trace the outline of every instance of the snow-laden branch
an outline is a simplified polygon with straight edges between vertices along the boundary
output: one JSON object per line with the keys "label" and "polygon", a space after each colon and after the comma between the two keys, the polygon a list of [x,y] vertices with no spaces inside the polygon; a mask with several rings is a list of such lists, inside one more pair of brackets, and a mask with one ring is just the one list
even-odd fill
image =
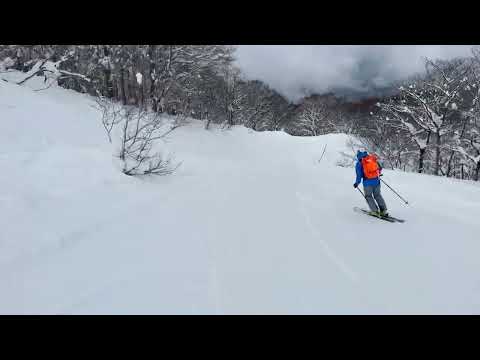
{"label": "snow-laden branch", "polygon": [[87,82],[91,82],[91,79],[84,75],[79,73],[75,73],[64,70],[57,69],[60,65],[67,58],[63,57],[62,59],[56,62],[52,62],[47,59],[47,60],[38,61],[27,74],[25,78],[17,83],[18,86],[23,84],[35,76],[41,75],[45,76],[45,82],[49,78],[53,81],[58,81],[59,79],[70,78],[75,78]]}

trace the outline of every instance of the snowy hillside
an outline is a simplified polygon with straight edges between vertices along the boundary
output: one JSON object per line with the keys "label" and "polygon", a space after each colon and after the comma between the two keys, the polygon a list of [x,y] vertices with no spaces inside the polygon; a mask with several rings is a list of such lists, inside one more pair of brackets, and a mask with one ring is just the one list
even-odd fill
{"label": "snowy hillside", "polygon": [[[359,193],[353,189],[354,170],[336,166],[340,151],[345,149],[346,136],[338,135],[299,138],[278,132],[255,133],[241,126],[225,132],[216,128],[207,132],[197,120],[173,132],[165,145],[183,165],[171,176],[146,179],[125,176],[117,169],[97,111],[87,96],[55,87],[38,92],[44,85],[39,77],[20,86],[0,80],[0,314],[394,314],[480,314],[480,189],[479,184],[429,176],[386,171],[384,179],[409,200],[411,205],[406,207],[385,187],[383,193],[392,214],[408,221],[404,224],[388,223],[356,213],[351,208],[365,205]],[[322,162],[317,162],[326,143],[327,150]]]}

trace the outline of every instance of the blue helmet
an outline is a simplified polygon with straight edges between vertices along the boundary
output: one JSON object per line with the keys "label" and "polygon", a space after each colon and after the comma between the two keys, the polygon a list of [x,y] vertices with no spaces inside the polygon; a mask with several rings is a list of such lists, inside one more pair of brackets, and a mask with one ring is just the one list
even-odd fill
{"label": "blue helmet", "polygon": [[357,152],[357,158],[359,161],[368,155],[368,152],[367,151],[363,151],[363,152],[359,150]]}

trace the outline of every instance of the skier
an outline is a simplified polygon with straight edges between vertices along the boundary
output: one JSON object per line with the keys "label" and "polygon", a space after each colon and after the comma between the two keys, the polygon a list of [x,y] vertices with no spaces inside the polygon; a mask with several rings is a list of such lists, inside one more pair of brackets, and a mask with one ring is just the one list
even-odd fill
{"label": "skier", "polygon": [[358,161],[356,164],[356,180],[353,186],[356,189],[363,179],[363,183],[365,194],[365,198],[370,209],[370,214],[375,216],[388,217],[387,206],[381,194],[380,183],[379,177],[382,176],[381,172],[382,168],[380,164],[378,163],[376,155],[365,152],[357,151],[357,157]]}

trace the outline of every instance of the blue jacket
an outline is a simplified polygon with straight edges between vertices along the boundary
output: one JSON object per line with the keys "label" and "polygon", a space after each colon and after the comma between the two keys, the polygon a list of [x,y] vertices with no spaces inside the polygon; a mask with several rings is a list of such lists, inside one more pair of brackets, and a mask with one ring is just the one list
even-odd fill
{"label": "blue jacket", "polygon": [[[359,185],[363,179],[363,182],[364,186],[377,186],[381,183],[378,177],[373,179],[367,179],[364,177],[363,168],[361,163],[361,159],[362,159],[368,155],[368,153],[359,151],[357,153],[357,158],[358,160],[355,167],[356,171],[356,179],[355,183]],[[381,170],[381,167],[379,163],[380,168]]]}

